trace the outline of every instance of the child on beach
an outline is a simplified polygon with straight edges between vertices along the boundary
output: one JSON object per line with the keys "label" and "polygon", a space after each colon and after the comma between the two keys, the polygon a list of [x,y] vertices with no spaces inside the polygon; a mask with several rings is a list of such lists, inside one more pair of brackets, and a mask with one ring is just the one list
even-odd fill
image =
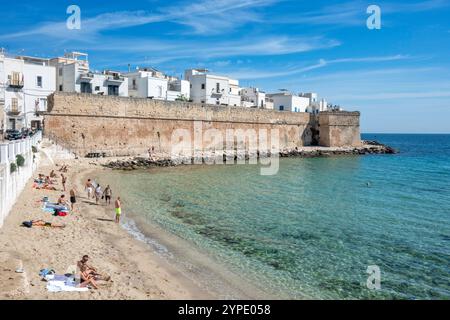
{"label": "child on beach", "polygon": [[120,223],[121,211],[121,202],[120,197],[117,197],[117,200],[115,202],[115,211],[116,215],[115,220],[116,223]]}
{"label": "child on beach", "polygon": [[74,204],[76,203],[76,193],[73,187],[72,187],[70,191],[70,197],[71,209],[73,212],[74,208]]}

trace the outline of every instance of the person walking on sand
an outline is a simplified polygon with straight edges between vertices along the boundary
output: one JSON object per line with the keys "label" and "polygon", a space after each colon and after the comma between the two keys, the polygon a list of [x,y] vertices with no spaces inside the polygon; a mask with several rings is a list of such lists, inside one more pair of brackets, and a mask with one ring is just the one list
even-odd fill
{"label": "person walking on sand", "polygon": [[112,191],[109,185],[108,184],[103,193],[103,197],[105,198],[105,203],[107,204],[111,204]]}
{"label": "person walking on sand", "polygon": [[76,193],[73,187],[72,187],[70,191],[70,198],[71,208],[72,212],[74,210],[74,206],[76,202]]}
{"label": "person walking on sand", "polygon": [[93,183],[92,185],[91,179],[88,179],[86,185],[85,184],[85,189],[87,192],[88,199],[90,199],[93,194],[93,189],[94,191]]}
{"label": "person walking on sand", "polygon": [[115,202],[115,211],[116,215],[115,220],[116,223],[120,223],[120,218],[122,213],[121,210],[121,200],[118,196]]}
{"label": "person walking on sand", "polygon": [[99,201],[103,194],[103,192],[101,188],[100,184],[97,184],[97,187],[95,189],[95,195],[96,203],[97,205]]}
{"label": "person walking on sand", "polygon": [[66,193],[66,187],[67,177],[63,175],[65,174],[61,174],[62,184],[64,193],[65,191]]}

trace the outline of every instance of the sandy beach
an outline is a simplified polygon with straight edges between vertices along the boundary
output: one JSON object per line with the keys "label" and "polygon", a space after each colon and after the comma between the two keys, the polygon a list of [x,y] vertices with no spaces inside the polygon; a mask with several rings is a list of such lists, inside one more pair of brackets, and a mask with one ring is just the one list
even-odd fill
{"label": "sandy beach", "polygon": [[[55,202],[62,193],[68,197],[68,192],[62,192],[61,178],[57,178],[56,191],[39,190],[33,189],[31,179],[0,230],[0,258],[2,269],[0,276],[0,299],[214,299],[213,295],[187,278],[149,249],[147,245],[135,239],[121,227],[113,222],[114,214],[113,205],[95,205],[95,200],[87,199],[82,180],[95,166],[90,165],[88,160],[68,160],[52,163],[45,153],[41,153],[41,162],[36,174],[41,173],[48,175],[53,168],[59,174],[57,170],[63,163],[69,165],[67,191],[73,186],[77,189],[77,202],[75,210],[65,217],[55,217],[51,214],[43,211],[41,201],[44,196]],[[100,284],[100,289],[87,292],[73,292],[49,293],[46,289],[46,284],[39,275],[39,271],[44,268],[53,268],[59,274],[63,274],[75,265],[85,253],[90,256],[90,264],[95,266],[100,272],[111,276],[112,281]],[[30,229],[21,226],[22,221],[39,220],[66,224],[66,228],[58,229],[34,227]],[[23,269],[24,273],[17,273],[16,269]]]}

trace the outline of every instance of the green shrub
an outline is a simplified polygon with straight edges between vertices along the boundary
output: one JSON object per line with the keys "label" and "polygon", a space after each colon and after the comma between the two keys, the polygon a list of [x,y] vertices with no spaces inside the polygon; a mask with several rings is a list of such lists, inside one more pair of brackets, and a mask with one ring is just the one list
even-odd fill
{"label": "green shrub", "polygon": [[20,154],[16,156],[16,163],[18,167],[23,167],[25,163],[25,158],[21,155]]}
{"label": "green shrub", "polygon": [[17,167],[15,163],[11,163],[10,166],[10,172],[13,173],[17,170]]}

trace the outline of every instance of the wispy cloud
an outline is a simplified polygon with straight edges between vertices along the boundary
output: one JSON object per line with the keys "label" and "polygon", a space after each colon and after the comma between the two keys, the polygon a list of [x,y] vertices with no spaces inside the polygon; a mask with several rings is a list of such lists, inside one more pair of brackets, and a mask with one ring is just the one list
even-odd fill
{"label": "wispy cloud", "polygon": [[139,26],[155,23],[166,22],[172,22],[177,24],[190,26],[196,34],[210,34],[223,33],[247,23],[262,20],[261,15],[256,9],[271,5],[281,0],[220,0],[212,1],[204,0],[197,3],[186,2],[173,6],[163,7],[156,9],[155,13],[143,11],[126,11],[105,13],[92,17],[82,19],[82,26],[81,30],[67,30],[65,21],[61,22],[44,22],[41,26],[31,29],[7,35],[0,36],[0,39],[14,39],[39,35],[54,38],[65,39],[69,40],[76,39],[88,41],[97,36],[103,31]]}
{"label": "wispy cloud", "polygon": [[307,66],[303,66],[295,67],[288,68],[282,71],[266,70],[265,71],[245,69],[241,69],[230,73],[231,76],[241,79],[250,80],[261,79],[276,78],[296,75],[335,64],[349,63],[372,62],[382,62],[397,61],[401,60],[410,59],[410,57],[406,55],[393,55],[391,56],[363,57],[355,58],[345,58],[325,60],[326,59],[321,59],[316,63]]}

